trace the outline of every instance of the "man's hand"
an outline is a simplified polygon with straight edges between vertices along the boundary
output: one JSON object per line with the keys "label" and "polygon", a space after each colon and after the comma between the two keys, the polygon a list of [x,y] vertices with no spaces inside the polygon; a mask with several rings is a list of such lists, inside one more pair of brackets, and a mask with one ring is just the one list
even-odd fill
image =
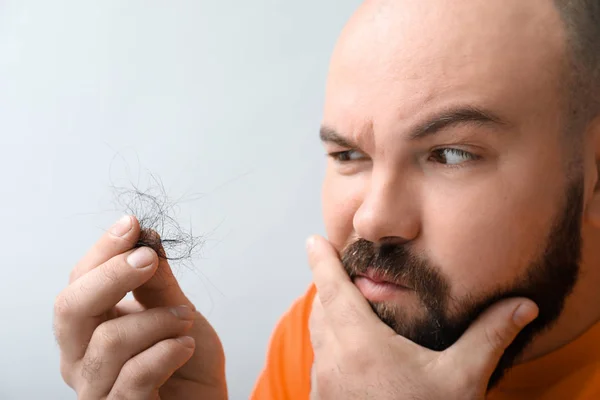
{"label": "man's hand", "polygon": [[397,334],[379,319],[360,292],[353,284],[344,270],[336,250],[322,237],[312,237],[308,243],[309,258],[318,295],[314,301],[310,324],[311,337],[315,358],[312,374],[312,398],[321,400],[346,399],[406,400],[410,399],[483,400],[490,377],[504,351],[521,329],[537,317],[538,308],[528,299],[510,299],[494,305],[481,316],[454,345],[443,352],[435,352],[424,348]]}
{"label": "man's hand", "polygon": [[[61,350],[61,373],[65,382],[77,392],[79,399],[125,399],[132,400],[163,399],[227,399],[223,350],[217,334],[182,292],[166,260],[160,260],[155,252],[149,248],[132,249],[140,234],[140,225],[134,217],[124,217],[103,236],[79,262],[71,273],[69,285],[56,298],[54,320],[55,334]],[[128,292],[133,292],[135,301],[123,301]]]}

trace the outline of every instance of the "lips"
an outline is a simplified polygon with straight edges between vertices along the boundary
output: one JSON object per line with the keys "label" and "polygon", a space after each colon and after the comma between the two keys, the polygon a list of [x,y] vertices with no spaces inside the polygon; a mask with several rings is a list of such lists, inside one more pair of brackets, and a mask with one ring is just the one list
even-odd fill
{"label": "lips", "polygon": [[382,284],[393,285],[398,286],[404,289],[412,289],[407,286],[404,282],[398,279],[395,279],[382,271],[378,271],[372,268],[368,268],[365,273],[360,273],[356,276],[364,277],[376,284]]}
{"label": "lips", "polygon": [[367,270],[367,272],[357,275],[353,280],[354,284],[365,298],[372,303],[384,303],[397,304],[400,302],[407,301],[411,297],[405,297],[415,292],[408,287],[404,286],[403,282],[400,282],[383,273],[378,273],[373,270]]}

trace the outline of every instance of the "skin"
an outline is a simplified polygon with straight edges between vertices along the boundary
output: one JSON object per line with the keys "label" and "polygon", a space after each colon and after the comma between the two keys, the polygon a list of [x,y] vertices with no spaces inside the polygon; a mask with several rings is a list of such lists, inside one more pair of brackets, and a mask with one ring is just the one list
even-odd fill
{"label": "skin", "polygon": [[[536,306],[524,299],[509,299],[495,305],[482,315],[455,345],[440,353],[428,351],[393,333],[370,309],[367,302],[342,269],[338,255],[345,245],[359,237],[375,242],[408,240],[428,255],[450,280],[454,297],[486,293],[511,280],[537,256],[567,183],[565,146],[561,134],[564,99],[560,85],[565,56],[564,35],[558,15],[548,0],[472,0],[457,2],[442,0],[366,1],[348,24],[333,55],[327,89],[323,124],[354,145],[350,147],[325,141],[327,153],[358,149],[349,164],[330,159],[323,187],[323,209],[329,242],[321,238],[311,239],[308,252],[318,295],[310,323],[314,349],[313,398],[438,399],[484,399],[487,380],[499,357],[521,328],[537,316]],[[135,218],[126,218],[107,232],[75,266],[67,287],[58,295],[55,305],[55,331],[61,351],[61,375],[82,399],[227,399],[223,349],[214,330],[182,292],[167,263],[148,248],[135,250],[135,254],[146,253],[145,268],[133,268],[131,256],[141,228]],[[541,356],[571,341],[597,321],[600,315],[600,194],[595,191],[600,150],[600,121],[587,124],[581,149],[585,184],[582,276],[556,325],[532,343],[522,361]],[[501,117],[503,124],[460,124],[418,140],[408,140],[410,132],[433,115],[459,103],[486,109]],[[479,157],[453,168],[431,159],[432,151],[443,147],[459,148]],[[410,311],[415,300],[404,296],[400,303]],[[134,292],[135,302],[122,301],[127,292]]]}
{"label": "skin", "polygon": [[335,250],[324,238],[316,236],[308,240],[309,259],[318,293],[313,304],[309,325],[314,357],[311,380],[311,400],[324,399],[375,399],[379,400],[418,399],[484,400],[490,377],[504,351],[519,331],[537,316],[537,307],[527,299],[514,299],[504,300],[493,305],[480,316],[454,345],[442,352],[431,351],[416,344],[401,336],[380,321],[360,292],[346,274]]}
{"label": "skin", "polygon": [[[564,164],[568,155],[563,137],[564,97],[561,84],[566,50],[560,17],[549,1],[475,1],[408,0],[402,1],[366,1],[348,24],[333,55],[327,88],[323,124],[353,146],[346,146],[327,140],[323,143],[328,154],[352,150],[350,162],[331,156],[323,187],[323,212],[328,237],[338,252],[358,237],[377,243],[388,241],[411,242],[417,250],[425,251],[452,283],[451,295],[459,300],[468,295],[478,298],[512,282],[538,255],[560,206],[568,178]],[[586,221],[583,232],[585,243],[582,273],[587,278],[578,283],[557,326],[534,342],[522,360],[538,357],[574,339],[600,318],[598,286],[600,282],[597,219],[598,196],[595,192],[598,125],[594,120],[585,136]],[[411,141],[409,133],[442,110],[465,104],[487,110],[502,118],[503,124],[458,124],[421,139]],[[479,156],[478,161],[459,156],[453,166],[431,159],[433,149],[456,148]],[[402,298],[404,307],[416,309],[415,298]]]}
{"label": "skin", "polygon": [[[152,249],[145,247],[132,250],[140,235],[140,224],[134,217],[126,216],[109,229],[77,264],[70,275],[69,284],[56,298],[54,313],[54,330],[61,352],[61,373],[65,382],[77,392],[79,399],[161,399],[165,400],[196,398],[200,393],[208,399],[227,399],[227,390],[225,380],[223,348],[214,330],[182,292],[167,262],[159,258]],[[123,300],[129,291],[133,293],[135,301]]]}

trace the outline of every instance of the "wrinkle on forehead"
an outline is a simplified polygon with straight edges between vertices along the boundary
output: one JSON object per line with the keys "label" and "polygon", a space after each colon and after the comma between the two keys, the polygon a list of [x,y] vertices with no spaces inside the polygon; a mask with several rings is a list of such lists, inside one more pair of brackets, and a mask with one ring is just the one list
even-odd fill
{"label": "wrinkle on forehead", "polygon": [[364,120],[373,118],[375,132],[379,123],[387,124],[376,116],[385,113],[389,118],[393,107],[396,119],[409,120],[430,104],[455,98],[471,97],[474,101],[496,99],[515,109],[514,113],[537,113],[537,100],[553,101],[561,88],[560,81],[565,53],[565,43],[560,16],[550,0],[399,0],[393,1],[369,0],[364,3],[345,28],[333,55],[326,93],[325,116],[332,120],[344,117],[350,126],[364,124]]}

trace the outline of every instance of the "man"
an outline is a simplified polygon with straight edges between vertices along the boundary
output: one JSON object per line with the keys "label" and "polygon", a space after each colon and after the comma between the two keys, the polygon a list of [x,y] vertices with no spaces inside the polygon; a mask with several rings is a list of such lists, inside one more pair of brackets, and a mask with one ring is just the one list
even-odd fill
{"label": "man", "polygon": [[[256,399],[600,399],[600,220],[600,3],[596,0],[368,0],[359,9],[345,29],[332,57],[321,138],[330,157],[323,187],[323,207],[328,239],[311,237],[307,248],[315,282],[282,319],[273,336],[266,364],[252,396]],[[148,248],[131,250],[140,232],[137,220],[126,217],[106,234],[74,268],[70,284],[55,301],[56,334],[61,347],[61,370],[65,380],[84,399],[146,399],[227,398],[223,351],[216,334],[180,290],[166,262]],[[133,303],[118,302],[131,290],[137,298]]]}

